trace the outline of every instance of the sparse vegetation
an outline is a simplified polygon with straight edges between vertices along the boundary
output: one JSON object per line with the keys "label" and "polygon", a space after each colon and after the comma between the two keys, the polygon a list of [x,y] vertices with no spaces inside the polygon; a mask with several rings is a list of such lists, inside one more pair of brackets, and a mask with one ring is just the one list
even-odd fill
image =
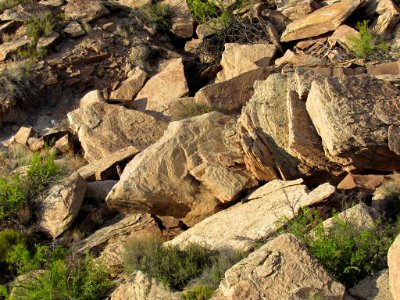
{"label": "sparse vegetation", "polygon": [[156,25],[157,29],[163,30],[167,30],[170,28],[171,16],[171,7],[165,4],[157,2],[157,3],[148,4],[142,7],[138,11],[138,16],[142,21],[144,23],[150,25]]}
{"label": "sparse vegetation", "polygon": [[219,12],[220,10],[216,4],[212,1],[190,0],[187,1],[192,16],[194,20],[200,24],[206,23],[208,21],[219,16]]}
{"label": "sparse vegetation", "polygon": [[1,1],[0,2],[0,13],[4,12],[6,9],[10,9],[20,4],[25,3],[33,3],[36,1],[32,0],[3,0]]}
{"label": "sparse vegetation", "polygon": [[186,291],[181,295],[181,299],[184,300],[206,300],[211,298],[214,290],[207,286],[198,285],[198,286],[193,287],[193,288]]}
{"label": "sparse vegetation", "polygon": [[53,32],[57,23],[56,19],[51,12],[48,12],[43,15],[37,17],[33,17],[31,21],[26,24],[27,28],[27,34],[37,41],[40,37],[47,35]]}
{"label": "sparse vegetation", "polygon": [[380,42],[378,38],[369,30],[368,26],[369,20],[364,20],[356,23],[356,28],[359,32],[359,36],[349,36],[348,39],[351,45],[351,49],[354,55],[359,58],[365,59],[370,57],[378,52],[388,52],[388,46],[386,43]]}

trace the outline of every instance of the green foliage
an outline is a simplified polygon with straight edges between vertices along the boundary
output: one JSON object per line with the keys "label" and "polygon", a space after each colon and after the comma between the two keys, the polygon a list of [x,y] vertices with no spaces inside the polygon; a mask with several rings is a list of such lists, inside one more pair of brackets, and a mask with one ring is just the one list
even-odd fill
{"label": "green foliage", "polygon": [[[292,233],[302,240],[308,247],[313,256],[339,281],[350,287],[367,276],[386,267],[386,256],[388,249],[400,231],[400,222],[396,225],[390,225],[385,226],[378,221],[372,227],[360,228],[339,218],[335,215],[333,221],[333,226],[327,229],[323,227],[322,221],[316,212],[312,212],[308,210],[304,210],[302,214],[297,218],[289,222],[285,231]],[[309,230],[314,225],[311,235]]]}
{"label": "green foliage", "polygon": [[192,16],[194,20],[200,24],[206,23],[208,21],[219,16],[219,10],[220,10],[216,4],[212,1],[192,0],[188,0],[187,3],[189,7]]}
{"label": "green foliage", "polygon": [[23,243],[19,243],[11,248],[6,258],[8,265],[12,267],[12,269],[16,270],[19,275],[23,274],[27,272],[41,268],[44,264],[46,262],[49,250],[47,246],[41,245],[38,244],[34,246],[34,251],[30,251],[27,246],[27,245]]}
{"label": "green foliage", "polygon": [[349,36],[348,39],[350,43],[352,51],[356,57],[365,59],[369,57],[377,52],[387,52],[388,48],[387,44],[378,41],[378,40],[371,32],[368,28],[368,20],[364,20],[356,23],[356,28],[359,32],[359,36]]}
{"label": "green foliage", "polygon": [[8,263],[7,259],[12,251],[14,246],[21,244],[25,244],[26,242],[26,238],[22,234],[17,231],[10,229],[6,229],[2,231],[0,231],[0,269],[4,271],[0,275],[0,277],[5,275],[6,270],[10,270],[12,268],[11,267]]}
{"label": "green foliage", "polygon": [[25,3],[32,3],[35,1],[31,0],[3,0],[1,1],[0,2],[0,13],[4,12],[6,9],[10,9],[20,4]]}
{"label": "green foliage", "polygon": [[138,15],[144,23],[151,25],[156,25],[158,29],[163,30],[167,30],[170,28],[171,18],[171,7],[168,5],[157,2],[159,3],[148,4],[142,7],[138,11]]}
{"label": "green foliage", "polygon": [[18,175],[14,175],[13,177],[4,179],[0,179],[0,220],[3,219],[12,213],[22,208],[26,203],[26,195],[22,186],[20,178]]}
{"label": "green foliage", "polygon": [[0,71],[0,106],[10,107],[14,106],[18,102],[24,102],[28,100],[31,96],[35,94],[35,90],[32,84],[32,80],[28,69],[21,65],[15,65],[4,68]]}
{"label": "green foliage", "polygon": [[41,37],[49,34],[52,33],[57,23],[56,19],[51,12],[46,12],[45,14],[37,17],[34,17],[26,24],[27,28],[27,34],[33,38],[34,40],[38,40]]}
{"label": "green foliage", "polygon": [[211,298],[213,293],[213,289],[208,286],[199,285],[194,287],[193,288],[186,291],[181,295],[181,299],[184,300],[206,300]]}

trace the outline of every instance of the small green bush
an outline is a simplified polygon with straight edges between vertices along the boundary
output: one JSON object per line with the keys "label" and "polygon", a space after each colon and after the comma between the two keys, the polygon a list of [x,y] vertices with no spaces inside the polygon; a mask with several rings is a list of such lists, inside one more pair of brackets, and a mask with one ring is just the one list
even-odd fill
{"label": "small green bush", "polygon": [[171,22],[171,6],[158,2],[153,4],[148,4],[142,7],[138,11],[138,15],[141,20],[145,23],[149,25],[156,25],[158,29],[163,30],[169,30]]}
{"label": "small green bush", "polygon": [[22,208],[26,203],[26,196],[24,188],[22,188],[21,178],[17,175],[13,176],[13,177],[5,179],[0,179],[0,220],[3,219],[12,213]]}
{"label": "small green bush", "polygon": [[216,4],[212,1],[192,0],[188,0],[187,3],[194,21],[198,22],[200,24],[206,23],[208,21],[219,16],[220,12],[220,10]]}
{"label": "small green bush", "polygon": [[13,247],[20,244],[26,244],[26,237],[17,231],[10,229],[6,229],[2,231],[0,231],[0,269],[4,271],[0,273],[0,278],[6,275],[6,271],[10,271],[11,267],[8,263],[7,259],[12,251],[13,251]]}
{"label": "small green bush", "polygon": [[57,23],[57,19],[55,18],[51,12],[48,12],[38,17],[34,17],[26,24],[27,28],[27,34],[37,41],[40,37],[47,35],[53,32],[55,27]]}
{"label": "small green bush", "polygon": [[388,48],[387,44],[378,41],[378,40],[371,32],[368,27],[368,20],[364,20],[356,23],[356,28],[359,32],[359,36],[349,36],[348,39],[350,43],[352,51],[356,57],[365,59],[369,57],[377,52],[387,52]]}

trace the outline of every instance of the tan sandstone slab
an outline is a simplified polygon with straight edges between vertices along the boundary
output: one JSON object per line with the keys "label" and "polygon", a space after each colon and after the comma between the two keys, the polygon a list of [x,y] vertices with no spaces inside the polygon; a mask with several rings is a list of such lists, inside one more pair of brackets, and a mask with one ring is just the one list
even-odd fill
{"label": "tan sandstone slab", "polygon": [[399,235],[389,249],[388,254],[389,277],[389,282],[390,290],[394,300],[399,300],[400,298],[400,235]]}

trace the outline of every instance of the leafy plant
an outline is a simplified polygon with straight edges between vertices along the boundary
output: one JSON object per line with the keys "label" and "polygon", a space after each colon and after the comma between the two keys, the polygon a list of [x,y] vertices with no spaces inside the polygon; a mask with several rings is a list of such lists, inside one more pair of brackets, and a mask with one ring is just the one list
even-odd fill
{"label": "leafy plant", "polygon": [[7,271],[12,271],[12,266],[10,266],[7,260],[7,259],[12,251],[13,247],[20,244],[26,244],[26,237],[17,231],[10,229],[6,229],[2,231],[0,231],[0,269],[4,271],[0,274],[0,278],[6,276]]}
{"label": "leafy plant", "polygon": [[12,213],[22,208],[26,203],[26,195],[24,190],[22,187],[21,178],[17,175],[13,176],[13,177],[5,179],[0,179],[0,220],[6,217]]}
{"label": "leafy plant", "polygon": [[377,52],[385,52],[389,49],[386,43],[380,42],[378,40],[372,33],[368,27],[369,20],[364,20],[356,23],[356,28],[359,32],[359,36],[349,36],[348,38],[350,45],[352,51],[356,57],[365,59],[369,57],[373,54]]}
{"label": "leafy plant", "polygon": [[190,10],[192,16],[194,20],[200,24],[206,23],[208,21],[219,16],[219,12],[220,10],[216,4],[212,1],[190,0],[188,0],[187,3]]}
{"label": "leafy plant", "polygon": [[171,16],[171,7],[165,4],[157,2],[158,3],[148,4],[140,8],[138,11],[139,18],[145,23],[151,25],[156,25],[158,29],[164,30],[168,30],[170,28]]}

